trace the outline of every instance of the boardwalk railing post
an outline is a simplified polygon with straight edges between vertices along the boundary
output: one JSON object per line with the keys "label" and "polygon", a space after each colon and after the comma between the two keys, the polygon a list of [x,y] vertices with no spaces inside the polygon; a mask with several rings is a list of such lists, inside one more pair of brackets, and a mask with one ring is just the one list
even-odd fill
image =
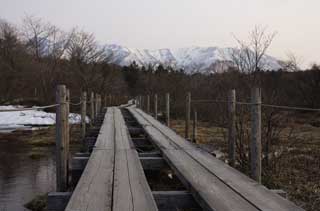
{"label": "boardwalk railing post", "polygon": [[150,113],[150,95],[147,95],[147,113]]}
{"label": "boardwalk railing post", "polygon": [[107,95],[104,95],[104,102],[103,105],[105,109],[107,106]]}
{"label": "boardwalk railing post", "polygon": [[166,122],[168,127],[170,127],[170,94],[168,93],[166,93]]}
{"label": "boardwalk railing post", "polygon": [[158,96],[156,93],[154,96],[154,115],[155,119],[158,119]]}
{"label": "boardwalk railing post", "polygon": [[99,110],[98,112],[99,108],[98,109],[99,105],[99,94],[96,93],[95,96],[95,120],[97,118],[98,114]]}
{"label": "boardwalk railing post", "polygon": [[251,164],[251,174],[252,178],[256,180],[257,182],[261,183],[261,170],[262,172],[261,165],[261,89],[259,88],[254,88],[253,90],[252,88],[251,99],[251,104],[252,102],[251,111],[251,142],[250,146]]}
{"label": "boardwalk railing post", "polygon": [[197,140],[197,111],[198,110],[194,109],[193,120],[193,139],[192,137],[193,142],[195,142],[196,144]]}
{"label": "boardwalk railing post", "polygon": [[232,167],[233,166],[235,165],[236,153],[236,92],[233,88],[233,90],[230,90],[228,97],[228,112],[229,116],[228,121],[228,147],[229,163]]}
{"label": "boardwalk railing post", "polygon": [[57,86],[56,95],[56,103],[60,105],[56,108],[56,188],[58,192],[62,192],[67,190],[67,154],[66,150],[67,138],[67,120],[68,122],[67,115],[67,93],[66,86],[64,85],[59,85]]}
{"label": "boardwalk railing post", "polygon": [[145,110],[144,100],[144,96],[140,96],[141,98],[141,109],[144,110]]}
{"label": "boardwalk railing post", "polygon": [[186,98],[186,112],[185,127],[185,137],[186,139],[190,139],[189,132],[190,121],[191,113],[191,94],[192,93],[188,92]]}
{"label": "boardwalk railing post", "polygon": [[87,93],[85,92],[82,93],[81,102],[81,137],[84,144],[84,140],[86,133],[86,109],[87,97]]}
{"label": "boardwalk railing post", "polygon": [[90,114],[91,119],[90,121],[90,125],[92,126],[94,122],[95,117],[94,100],[94,94],[95,93],[91,92],[90,101],[90,111],[91,109]]}
{"label": "boardwalk railing post", "polygon": [[70,91],[71,90],[67,89],[66,102],[67,109],[66,116],[66,123],[65,121],[66,127],[66,145],[65,149],[66,165],[67,173],[66,184],[68,188],[69,169],[69,157],[70,139],[70,131],[69,122],[70,106],[70,102],[71,100],[70,95]]}

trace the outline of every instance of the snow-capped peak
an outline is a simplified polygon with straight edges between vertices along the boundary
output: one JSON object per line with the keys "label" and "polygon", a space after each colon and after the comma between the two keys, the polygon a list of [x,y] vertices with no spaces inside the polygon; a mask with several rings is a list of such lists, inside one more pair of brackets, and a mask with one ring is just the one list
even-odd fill
{"label": "snow-capped peak", "polygon": [[[232,48],[206,47],[198,47],[196,46],[187,48],[169,49],[167,48],[154,50],[142,49],[144,50],[129,48],[114,44],[110,45],[105,45],[106,53],[110,58],[111,62],[123,66],[127,66],[134,62],[140,66],[155,66],[161,64],[165,66],[170,66],[177,69],[184,69],[187,73],[200,72],[206,72],[221,71],[221,64],[231,63],[229,62],[232,61],[232,56],[236,49]],[[265,55],[261,62],[265,70],[277,70],[281,68],[281,66],[275,58]]]}

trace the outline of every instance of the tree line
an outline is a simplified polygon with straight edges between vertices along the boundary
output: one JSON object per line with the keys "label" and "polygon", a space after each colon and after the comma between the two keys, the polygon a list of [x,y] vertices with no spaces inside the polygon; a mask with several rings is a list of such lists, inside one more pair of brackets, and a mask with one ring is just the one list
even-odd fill
{"label": "tree line", "polygon": [[160,65],[156,67],[141,67],[134,63],[129,66],[123,67],[110,63],[110,57],[105,53],[105,49],[97,42],[93,34],[75,28],[68,32],[63,31],[54,25],[32,16],[28,16],[23,19],[23,24],[18,27],[4,20],[0,20],[0,103],[5,104],[32,101],[41,104],[53,102],[56,84],[65,84],[69,87],[73,96],[80,96],[80,91],[92,91],[103,94],[135,96],[157,93],[161,95],[169,91],[177,105],[177,115],[182,110],[185,93],[189,91],[198,99],[221,98],[225,96],[227,91],[233,88],[237,89],[238,98],[247,99],[251,86],[261,86],[263,93],[264,102],[288,105],[308,106],[313,108],[320,107],[320,100],[318,96],[320,89],[320,65],[314,65],[305,71],[292,71],[293,63],[287,63],[281,71],[264,71],[260,64],[260,60],[270,45],[275,34],[268,35],[257,27],[250,35],[253,42],[252,51],[249,52],[251,46],[239,41],[239,48],[238,55],[232,54],[233,60],[235,65],[222,73],[206,74],[187,74],[182,70],[178,70]]}

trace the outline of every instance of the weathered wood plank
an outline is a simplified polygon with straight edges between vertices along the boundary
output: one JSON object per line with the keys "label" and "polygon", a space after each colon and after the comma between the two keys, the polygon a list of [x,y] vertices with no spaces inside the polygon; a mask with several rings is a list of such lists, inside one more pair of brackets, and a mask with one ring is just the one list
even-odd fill
{"label": "weathered wood plank", "polygon": [[76,211],[93,210],[100,211],[111,210],[112,202],[113,177],[114,159],[114,126],[113,115],[114,113],[113,108],[110,108],[105,116],[105,120],[101,128],[96,145],[97,146],[92,152],[87,164],[67,206],[66,211]]}
{"label": "weathered wood plank", "polygon": [[[218,198],[224,195],[225,199],[228,199],[227,202],[222,198],[218,201],[229,205],[219,204],[221,207],[230,205],[234,199],[236,202],[239,198],[233,196],[233,194],[238,195],[241,199],[246,201],[258,210],[303,210],[287,200],[282,198],[258,183],[222,162],[203,150],[199,149],[189,142],[185,141],[182,137],[178,136],[174,131],[163,125],[150,116],[138,109],[132,107],[128,109],[140,123],[154,142],[159,146],[168,162],[171,162],[171,164],[190,184],[197,192],[200,186],[201,187],[199,192],[201,197],[205,199],[209,205],[211,200],[215,201],[216,200],[211,198]],[[221,188],[223,184],[226,189],[221,192],[205,192],[205,189],[209,187],[214,189]],[[202,187],[202,181],[206,181],[207,187]],[[214,178],[221,182],[215,182]],[[212,204],[213,208],[218,204]],[[194,172],[195,173],[190,175],[190,172]],[[194,174],[198,177],[193,178]],[[229,190],[231,191],[230,195],[228,194]],[[235,210],[241,210],[239,207]],[[187,162],[189,166],[185,166]],[[226,206],[224,210],[228,210]]]}
{"label": "weathered wood plank", "polygon": [[131,142],[128,130],[125,125],[124,120],[119,109],[116,109],[115,114],[115,134],[116,132],[115,164],[113,196],[113,211],[139,210],[140,211],[154,211],[158,210],[150,189],[147,183],[139,158],[138,154],[133,147],[133,143]]}
{"label": "weathered wood plank", "polygon": [[111,210],[112,201],[112,189],[114,154],[113,156],[114,150],[110,149],[111,150],[94,150],[91,155],[87,165],[73,193],[66,209],[66,211],[85,211],[89,210],[102,211]]}

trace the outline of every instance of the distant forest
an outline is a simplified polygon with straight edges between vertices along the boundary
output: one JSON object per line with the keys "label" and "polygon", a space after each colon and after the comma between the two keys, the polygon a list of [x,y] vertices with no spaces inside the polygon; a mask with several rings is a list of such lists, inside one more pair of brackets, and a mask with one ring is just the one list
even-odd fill
{"label": "distant forest", "polygon": [[[32,17],[25,17],[22,25],[18,27],[4,20],[0,20],[0,104],[25,103],[35,103],[39,105],[55,102],[55,88],[57,84],[66,84],[70,90],[72,98],[76,98],[80,96],[81,91],[92,91],[103,94],[122,96],[151,95],[157,92],[160,96],[170,92],[178,113],[184,106],[185,95],[189,90],[196,99],[225,99],[228,91],[234,87],[237,91],[237,98],[241,100],[247,100],[250,94],[250,88],[259,85],[262,89],[263,102],[273,104],[303,106],[314,108],[320,107],[320,65],[314,65],[308,69],[301,71],[295,71],[294,64],[289,63],[280,71],[263,71],[255,62],[253,70],[248,67],[248,71],[243,71],[246,67],[236,65],[223,73],[203,74],[185,74],[183,70],[178,70],[160,65],[156,67],[139,67],[135,63],[124,68],[110,63],[110,59],[105,54],[104,50],[98,43],[93,34],[76,29],[66,33],[57,27],[38,18]],[[265,44],[268,48],[272,40],[267,40]]]}

